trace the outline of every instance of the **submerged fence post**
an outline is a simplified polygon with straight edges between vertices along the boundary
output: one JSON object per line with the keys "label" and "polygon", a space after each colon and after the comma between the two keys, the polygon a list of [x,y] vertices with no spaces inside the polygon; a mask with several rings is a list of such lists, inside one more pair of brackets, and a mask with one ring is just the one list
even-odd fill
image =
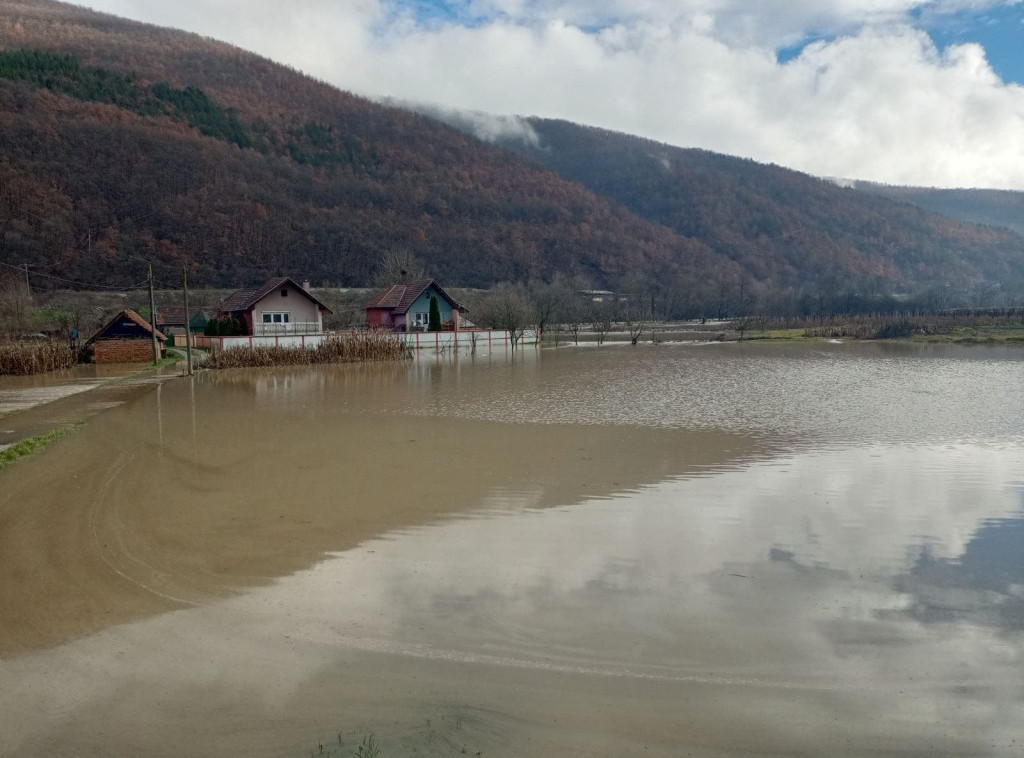
{"label": "submerged fence post", "polygon": [[160,352],[156,333],[157,329],[157,317],[155,305],[154,291],[153,272],[152,265],[150,262],[148,270],[150,310],[150,321],[152,342],[153,358],[153,366],[157,365],[160,358]]}
{"label": "submerged fence post", "polygon": [[188,293],[187,276],[187,268],[183,266],[183,290],[185,317],[186,350],[187,364],[187,376],[193,376],[192,350],[192,343],[190,326]]}

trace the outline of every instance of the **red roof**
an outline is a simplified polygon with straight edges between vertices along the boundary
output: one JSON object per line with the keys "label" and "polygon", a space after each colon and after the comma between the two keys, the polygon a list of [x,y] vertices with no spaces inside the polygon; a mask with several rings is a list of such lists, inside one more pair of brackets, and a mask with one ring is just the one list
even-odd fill
{"label": "red roof", "polygon": [[133,309],[125,309],[117,314],[112,318],[87,341],[92,342],[110,327],[122,318],[126,317],[148,332],[152,333],[155,331],[158,341],[166,341],[167,337],[161,332],[153,329],[152,325]]}
{"label": "red roof", "polygon": [[275,290],[289,284],[328,313],[332,313],[331,309],[289,277],[279,277],[271,280],[256,288],[245,290],[238,290],[230,295],[217,306],[218,310],[222,312],[234,312],[251,310],[259,301]]}
{"label": "red roof", "polygon": [[[184,308],[162,307],[157,309],[157,327],[169,325],[174,326],[186,324],[185,312]],[[191,319],[204,312],[198,309],[191,312]]]}
{"label": "red roof", "polygon": [[450,296],[432,279],[425,279],[403,284],[396,284],[373,298],[367,303],[366,308],[390,309],[397,314],[405,314],[423,292],[433,285],[434,289],[447,301],[452,308],[463,312],[467,309],[458,303]]}

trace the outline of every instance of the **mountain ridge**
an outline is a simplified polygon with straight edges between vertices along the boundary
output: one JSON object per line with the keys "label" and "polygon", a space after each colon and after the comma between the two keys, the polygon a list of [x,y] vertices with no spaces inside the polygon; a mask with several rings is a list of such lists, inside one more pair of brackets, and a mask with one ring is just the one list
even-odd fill
{"label": "mountain ridge", "polygon": [[754,294],[859,292],[868,296],[955,287],[969,298],[975,285],[1024,281],[1024,239],[1012,233],[960,224],[908,205],[837,188],[795,171],[557,121],[528,119],[544,146],[506,140],[494,146],[467,134],[468,128],[359,97],[222,42],[117,18],[49,0],[0,0],[0,261],[64,279],[126,283],[151,259],[166,273],[187,266],[196,285],[242,286],[282,272],[308,276],[318,282],[352,287],[369,283],[378,260],[397,249],[420,257],[433,275],[455,286],[489,286],[503,280],[549,279],[556,274],[614,288],[631,279],[688,291],[691,312],[728,297],[738,308]]}
{"label": "mountain ridge", "polygon": [[534,143],[505,139],[504,145],[604,196],[611,197],[642,216],[699,240],[755,273],[755,278],[792,286],[796,272],[822,283],[837,276],[869,292],[890,281],[899,287],[910,287],[915,281],[943,287],[969,281],[1020,281],[1024,238],[1008,230],[998,230],[932,213],[901,197],[882,198],[783,167],[692,148],[680,148],[637,137],[562,121],[531,118],[526,120],[540,140]]}

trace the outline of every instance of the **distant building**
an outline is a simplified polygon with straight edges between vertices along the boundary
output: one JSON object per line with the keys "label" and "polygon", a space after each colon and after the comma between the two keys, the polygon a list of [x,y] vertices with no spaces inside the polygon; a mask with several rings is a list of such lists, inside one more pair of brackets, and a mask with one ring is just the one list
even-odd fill
{"label": "distant building", "polygon": [[584,298],[596,303],[607,302],[625,302],[636,296],[624,293],[617,293],[606,290],[579,290],[578,294]]}
{"label": "distant building", "polygon": [[411,283],[394,285],[368,302],[366,306],[368,327],[389,328],[399,331],[427,330],[429,322],[430,300],[432,296],[437,298],[443,331],[460,331],[460,314],[468,312],[466,308],[458,303],[432,279],[422,279]]}
{"label": "distant building", "polygon": [[308,280],[301,285],[288,277],[277,277],[256,288],[237,291],[224,300],[217,308],[221,318],[234,318],[245,324],[247,334],[254,336],[274,336],[319,334],[323,332],[323,315],[333,313],[327,306],[310,293]]}
{"label": "distant building", "polygon": [[[157,308],[156,327],[166,335],[183,334],[185,330],[186,320],[184,308]],[[194,333],[202,333],[210,320],[210,314],[201,310],[192,311],[191,317],[188,321],[190,331]]]}
{"label": "distant building", "polygon": [[[128,309],[120,312],[86,342],[94,346],[94,358],[96,363],[118,363],[147,362],[153,359],[152,338],[154,330],[150,323],[134,310]],[[156,334],[162,355],[163,345],[167,337],[157,329]]]}

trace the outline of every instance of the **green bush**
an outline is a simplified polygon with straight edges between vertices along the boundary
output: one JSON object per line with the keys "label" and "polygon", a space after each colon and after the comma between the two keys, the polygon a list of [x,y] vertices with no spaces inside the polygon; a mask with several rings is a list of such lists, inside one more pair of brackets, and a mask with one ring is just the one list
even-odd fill
{"label": "green bush", "polygon": [[442,325],[438,301],[436,296],[431,296],[429,306],[428,327],[430,331],[441,331]]}

